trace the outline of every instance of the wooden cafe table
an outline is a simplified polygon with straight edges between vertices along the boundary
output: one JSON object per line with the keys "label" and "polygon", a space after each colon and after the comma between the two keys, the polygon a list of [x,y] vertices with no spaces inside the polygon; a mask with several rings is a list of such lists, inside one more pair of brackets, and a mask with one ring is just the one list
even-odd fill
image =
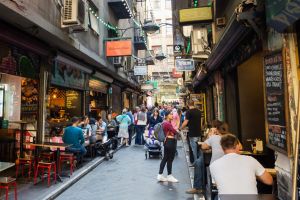
{"label": "wooden cafe table", "polygon": [[[58,149],[56,151],[56,168],[59,169],[59,162],[60,152],[60,148],[64,148],[72,146],[71,144],[60,143],[50,142],[45,142],[43,143],[26,143],[24,144],[29,145],[37,147],[43,147],[54,148]],[[62,182],[62,180],[60,176],[58,171],[60,170],[56,170],[56,174],[57,178],[58,181]],[[37,155],[34,156],[37,158]]]}

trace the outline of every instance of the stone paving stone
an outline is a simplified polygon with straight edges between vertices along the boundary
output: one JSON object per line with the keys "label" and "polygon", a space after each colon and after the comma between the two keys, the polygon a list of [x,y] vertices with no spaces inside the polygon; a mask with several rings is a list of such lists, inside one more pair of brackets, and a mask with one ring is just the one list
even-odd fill
{"label": "stone paving stone", "polygon": [[[120,199],[125,200],[136,200],[134,199],[151,200],[155,199],[158,200],[174,200],[193,199],[193,195],[189,195],[184,192],[191,187],[185,155],[180,141],[178,144],[178,150],[179,154],[175,159],[173,165],[173,174],[181,182],[177,183],[157,183],[156,178],[160,162],[160,158],[153,158],[145,160],[144,150],[142,146],[133,146],[122,149],[116,154],[112,160],[103,163],[96,168],[63,193],[56,198],[59,200],[71,199],[75,200],[79,199],[84,200],[95,199],[116,200]],[[164,173],[166,176],[166,167]]]}

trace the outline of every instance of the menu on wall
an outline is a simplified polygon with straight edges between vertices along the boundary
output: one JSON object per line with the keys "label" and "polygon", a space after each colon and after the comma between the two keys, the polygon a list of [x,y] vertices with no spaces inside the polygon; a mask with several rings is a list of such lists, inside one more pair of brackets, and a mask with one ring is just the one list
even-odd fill
{"label": "menu on wall", "polygon": [[269,55],[265,56],[264,61],[265,100],[266,106],[266,117],[267,125],[266,129],[267,133],[267,142],[269,147],[275,150],[283,152],[288,152],[287,139],[286,115],[285,104],[286,104],[285,97],[285,90],[284,69],[282,51],[276,52]]}
{"label": "menu on wall", "polygon": [[78,92],[73,90],[70,90],[66,91],[66,113],[67,113],[71,116],[69,117],[77,116],[77,117],[81,116],[81,94]]}

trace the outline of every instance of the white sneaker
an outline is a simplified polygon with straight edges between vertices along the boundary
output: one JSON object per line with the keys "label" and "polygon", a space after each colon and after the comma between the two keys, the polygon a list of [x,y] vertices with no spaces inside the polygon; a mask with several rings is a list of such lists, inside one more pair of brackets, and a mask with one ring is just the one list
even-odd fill
{"label": "white sneaker", "polygon": [[167,177],[167,181],[170,182],[176,183],[179,182],[176,178],[171,175],[168,175]]}
{"label": "white sneaker", "polygon": [[157,180],[160,182],[165,182],[168,180],[162,175],[158,174],[157,176]]}

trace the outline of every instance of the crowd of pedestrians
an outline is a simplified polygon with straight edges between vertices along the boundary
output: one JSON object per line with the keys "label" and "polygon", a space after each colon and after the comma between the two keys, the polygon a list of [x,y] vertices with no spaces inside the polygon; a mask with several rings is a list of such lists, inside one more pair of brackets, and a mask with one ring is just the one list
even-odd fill
{"label": "crowd of pedestrians", "polygon": [[[83,157],[87,152],[84,145],[85,142],[94,143],[100,139],[104,141],[116,135],[125,146],[130,146],[132,137],[135,133],[135,138],[134,145],[138,146],[146,144],[155,144],[163,146],[163,157],[159,166],[159,171],[157,177],[157,181],[179,182],[172,174],[172,164],[176,154],[177,141],[180,135],[180,131],[187,129],[187,139],[190,150],[190,164],[194,169],[194,180],[193,187],[185,192],[191,194],[204,193],[206,186],[206,182],[205,177],[207,172],[205,168],[203,151],[207,150],[211,150],[212,154],[209,167],[211,175],[212,181],[217,187],[220,194],[257,194],[256,178],[262,182],[269,185],[273,182],[270,174],[263,168],[261,164],[252,157],[241,155],[240,152],[243,148],[237,137],[229,133],[228,124],[214,119],[210,124],[211,127],[203,134],[202,119],[202,113],[194,105],[194,101],[188,102],[188,109],[184,108],[180,109],[175,106],[166,104],[150,108],[143,105],[136,107],[132,112],[128,109],[124,108],[121,114],[114,117],[111,114],[105,115],[105,120],[100,116],[96,119],[86,116],[81,119],[73,117],[71,121],[72,125],[64,129],[63,142],[73,145],[68,150],[79,153]],[[159,123],[165,136],[164,141],[158,141],[155,134]],[[162,176],[166,164],[167,166],[167,177]],[[243,181],[239,181],[240,177],[243,177]]]}

